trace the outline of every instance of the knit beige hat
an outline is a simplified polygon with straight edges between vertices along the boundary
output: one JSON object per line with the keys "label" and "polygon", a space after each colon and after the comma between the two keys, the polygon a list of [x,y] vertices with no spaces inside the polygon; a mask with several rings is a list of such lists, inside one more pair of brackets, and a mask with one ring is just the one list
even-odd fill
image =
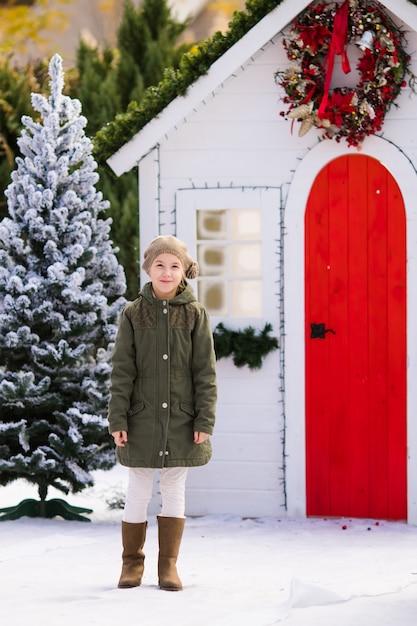
{"label": "knit beige hat", "polygon": [[192,259],[188,251],[186,244],[176,237],[174,236],[169,235],[165,236],[159,236],[152,240],[144,253],[144,261],[142,265],[143,270],[148,274],[153,262],[158,255],[166,253],[175,255],[181,262],[183,266],[185,275],[186,278],[191,279],[196,278],[199,273],[199,266],[197,262]]}

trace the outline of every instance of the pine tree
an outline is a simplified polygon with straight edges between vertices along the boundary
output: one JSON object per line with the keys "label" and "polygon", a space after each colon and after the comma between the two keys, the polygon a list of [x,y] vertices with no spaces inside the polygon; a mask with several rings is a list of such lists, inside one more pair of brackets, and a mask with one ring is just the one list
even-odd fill
{"label": "pine tree", "polygon": [[170,6],[166,0],[143,0],[139,8],[135,8],[132,0],[125,0],[123,16],[118,31],[118,44],[120,55],[117,70],[118,93],[120,94],[122,110],[126,109],[131,101],[140,101],[146,88],[157,83],[161,80],[164,69],[168,67],[178,67],[179,61],[183,53],[189,49],[190,45],[178,45],[178,39],[187,26],[187,22],[179,22],[173,19]]}
{"label": "pine tree", "polygon": [[86,132],[89,137],[93,136],[99,129],[120,112],[120,97],[115,78],[116,54],[106,44],[102,52],[99,48],[88,45],[85,41],[81,40],[78,46],[76,56],[76,65],[73,84],[67,84],[68,93],[81,101],[84,114],[87,118]]}
{"label": "pine tree", "polygon": [[41,115],[38,123],[28,116],[21,118],[24,128],[18,143],[23,156],[16,158],[17,167],[6,191],[9,215],[0,222],[0,484],[5,485],[20,477],[37,486],[41,500],[45,504],[48,488],[52,486],[64,493],[76,493],[93,484],[92,470],[111,468],[114,463],[114,455],[105,420],[110,368],[109,354],[115,335],[118,315],[124,303],[125,276],[110,238],[110,220],[101,217],[109,205],[95,187],[98,180],[91,142],[85,135],[86,118],[81,115],[81,102],[63,95],[64,77],[61,58],[56,54],[49,63],[51,93],[49,98],[32,93],[32,107]]}

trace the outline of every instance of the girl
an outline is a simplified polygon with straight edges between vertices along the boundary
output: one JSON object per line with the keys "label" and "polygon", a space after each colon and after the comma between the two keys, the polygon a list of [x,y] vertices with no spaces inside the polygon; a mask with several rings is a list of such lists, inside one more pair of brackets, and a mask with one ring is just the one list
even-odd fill
{"label": "girl", "polygon": [[115,440],[117,460],[129,469],[128,489],[122,521],[123,565],[118,587],[127,588],[140,586],[144,569],[144,546],[147,523],[147,507],[152,495],[153,475],[156,468],[161,468],[160,482],[162,509],[157,519],[159,547],[158,566],[159,587],[164,590],[177,591],[182,589],[176,566],[185,520],[185,485],[188,467],[205,465],[211,458],[210,436],[213,432],[217,394],[213,337],[206,310],[197,300],[186,279],[198,276],[198,265],[190,256],[186,245],[174,236],[159,236],[152,241],[144,253],[143,268],[151,279],[141,290],[137,299],[127,305],[121,316],[113,356],[108,419],[110,432]]}

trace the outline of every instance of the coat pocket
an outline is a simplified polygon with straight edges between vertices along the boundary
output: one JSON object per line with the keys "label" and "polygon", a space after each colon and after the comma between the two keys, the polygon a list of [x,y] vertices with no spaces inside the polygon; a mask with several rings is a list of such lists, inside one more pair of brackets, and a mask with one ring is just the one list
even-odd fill
{"label": "coat pocket", "polygon": [[180,404],[180,409],[188,414],[192,417],[193,417],[194,419],[195,415],[194,405],[190,403],[182,402]]}
{"label": "coat pocket", "polygon": [[142,401],[140,401],[131,406],[129,410],[128,411],[128,416],[130,417],[135,415],[144,409],[144,402]]}

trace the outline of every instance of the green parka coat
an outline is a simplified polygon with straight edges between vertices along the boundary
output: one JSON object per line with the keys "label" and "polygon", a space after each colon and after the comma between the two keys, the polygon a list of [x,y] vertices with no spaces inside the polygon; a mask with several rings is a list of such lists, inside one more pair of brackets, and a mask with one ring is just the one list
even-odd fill
{"label": "green parka coat", "polygon": [[197,300],[191,287],[187,284],[183,291],[170,300],[159,300],[154,297],[151,283],[146,283],[138,298],[126,306],[121,316],[112,359],[112,369],[108,417],[110,433],[117,431],[128,431],[128,441],[124,447],[117,447],[116,454],[120,463],[125,466],[157,468],[181,466],[185,467],[205,465],[211,458],[211,444],[209,440],[197,445],[193,441],[194,431],[212,434],[215,420],[215,409],[217,393],[213,337],[206,310]]}

